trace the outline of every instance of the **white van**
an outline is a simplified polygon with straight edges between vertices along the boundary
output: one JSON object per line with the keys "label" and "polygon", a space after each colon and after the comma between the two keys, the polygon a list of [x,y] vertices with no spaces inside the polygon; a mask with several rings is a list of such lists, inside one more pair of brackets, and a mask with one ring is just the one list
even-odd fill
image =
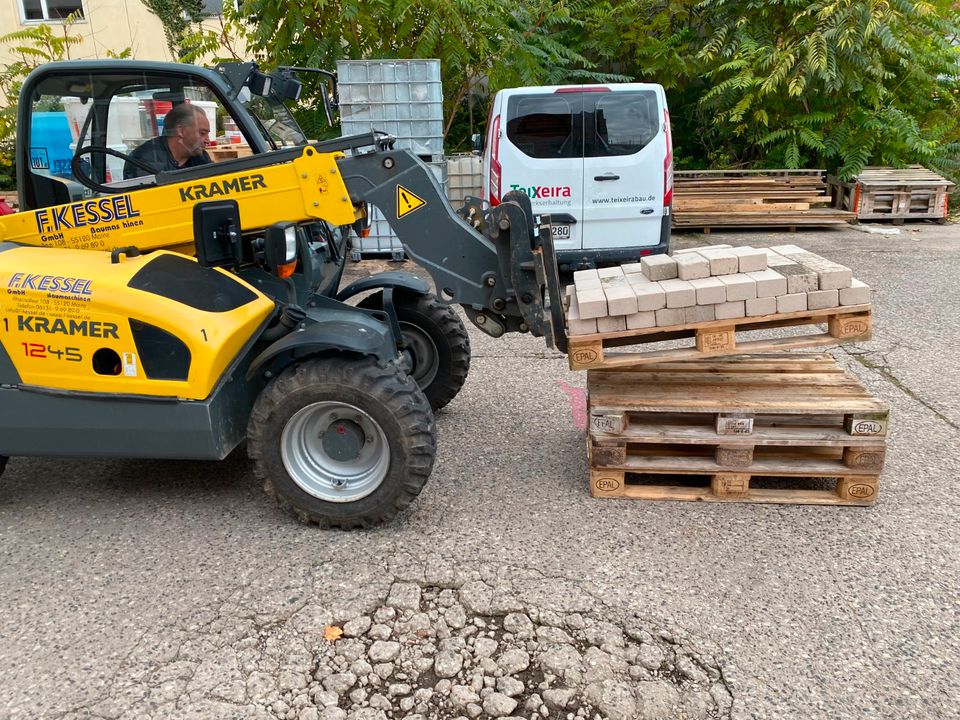
{"label": "white van", "polygon": [[673,182],[672,144],[669,117],[664,90],[657,84],[633,83],[577,86],[526,87],[501,90],[495,96],[488,123],[484,154],[483,197],[495,206],[511,190],[523,190],[531,198],[534,214],[551,214],[555,245],[562,270],[628,261],[668,250]]}

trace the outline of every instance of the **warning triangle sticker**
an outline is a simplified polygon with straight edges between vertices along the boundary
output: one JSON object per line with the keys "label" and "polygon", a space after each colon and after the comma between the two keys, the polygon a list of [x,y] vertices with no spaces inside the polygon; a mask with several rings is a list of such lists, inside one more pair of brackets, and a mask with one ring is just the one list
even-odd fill
{"label": "warning triangle sticker", "polygon": [[400,185],[397,185],[397,218],[400,219],[412,212],[426,205],[426,201],[414,193]]}

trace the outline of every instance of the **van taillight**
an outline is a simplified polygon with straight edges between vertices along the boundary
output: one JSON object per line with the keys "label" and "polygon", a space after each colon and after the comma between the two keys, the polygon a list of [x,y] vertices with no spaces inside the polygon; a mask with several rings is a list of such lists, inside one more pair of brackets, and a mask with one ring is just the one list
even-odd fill
{"label": "van taillight", "polygon": [[501,194],[501,166],[499,162],[499,142],[500,116],[498,115],[493,118],[493,122],[491,123],[490,136],[488,144],[491,150],[489,169],[489,201],[492,207],[500,204]]}
{"label": "van taillight", "polygon": [[664,109],[664,124],[666,147],[666,151],[664,163],[664,194],[663,207],[671,206],[674,181],[673,180],[672,138],[670,122],[668,110]]}

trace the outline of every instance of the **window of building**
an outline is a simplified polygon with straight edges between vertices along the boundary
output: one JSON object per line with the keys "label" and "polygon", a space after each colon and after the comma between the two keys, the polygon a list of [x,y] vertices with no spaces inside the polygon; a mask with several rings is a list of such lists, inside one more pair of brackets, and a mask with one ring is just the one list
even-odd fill
{"label": "window of building", "polygon": [[85,17],[82,0],[19,0],[22,17],[24,21],[55,21],[62,20],[75,13],[80,17]]}

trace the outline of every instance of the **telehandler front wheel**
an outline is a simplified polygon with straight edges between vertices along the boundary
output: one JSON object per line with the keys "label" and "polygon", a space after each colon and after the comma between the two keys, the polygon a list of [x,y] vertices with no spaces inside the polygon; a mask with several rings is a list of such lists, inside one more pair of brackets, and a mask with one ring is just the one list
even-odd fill
{"label": "telehandler front wheel", "polygon": [[[468,375],[471,359],[471,351],[469,337],[460,317],[453,308],[439,301],[435,295],[409,293],[397,291],[394,295],[394,304],[405,346],[404,352],[411,366],[410,374],[420,387],[435,412],[448,404],[460,391]],[[383,292],[377,292],[365,298],[359,303],[359,307],[380,310],[383,306]]]}
{"label": "telehandler front wheel", "polygon": [[257,398],[248,425],[248,449],[257,476],[264,482],[266,492],[302,520],[336,528],[368,527],[391,519],[420,493],[431,472],[435,455],[435,425],[430,407],[417,385],[397,366],[380,367],[373,359],[318,358],[290,367],[270,382]]}

